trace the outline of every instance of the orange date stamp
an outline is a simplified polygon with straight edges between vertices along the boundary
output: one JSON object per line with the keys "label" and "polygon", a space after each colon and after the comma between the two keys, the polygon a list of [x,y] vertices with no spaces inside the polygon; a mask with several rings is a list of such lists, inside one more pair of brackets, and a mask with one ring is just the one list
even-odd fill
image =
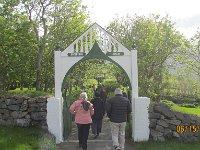
{"label": "orange date stamp", "polygon": [[193,133],[200,132],[200,125],[176,125],[176,132],[180,133],[187,132],[192,132]]}

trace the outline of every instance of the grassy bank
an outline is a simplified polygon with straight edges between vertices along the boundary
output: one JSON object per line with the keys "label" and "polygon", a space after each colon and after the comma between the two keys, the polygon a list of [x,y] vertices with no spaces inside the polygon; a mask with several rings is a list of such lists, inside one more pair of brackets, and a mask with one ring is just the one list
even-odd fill
{"label": "grassy bank", "polygon": [[25,88],[22,89],[24,90],[20,90],[20,88],[16,88],[15,90],[4,91],[0,91],[0,94],[9,95],[18,95],[31,97],[46,96],[52,96],[53,94],[53,93],[41,91],[36,91],[35,88],[31,89]]}
{"label": "grassy bank", "polygon": [[45,130],[38,128],[31,127],[27,128],[13,127],[0,127],[0,150],[55,150],[56,148],[55,140],[54,139],[52,135],[51,135]]}
{"label": "grassy bank", "polygon": [[171,108],[172,106],[172,109],[176,111],[185,113],[190,114],[192,114],[200,116],[200,106],[199,106],[195,108],[191,108],[180,106],[176,104],[171,101],[166,100],[162,100],[161,102],[166,104],[170,106]]}
{"label": "grassy bank", "polygon": [[185,113],[198,115],[200,118],[200,107],[194,108],[180,107],[182,106],[173,105],[172,108],[173,109],[180,112],[184,112]]}

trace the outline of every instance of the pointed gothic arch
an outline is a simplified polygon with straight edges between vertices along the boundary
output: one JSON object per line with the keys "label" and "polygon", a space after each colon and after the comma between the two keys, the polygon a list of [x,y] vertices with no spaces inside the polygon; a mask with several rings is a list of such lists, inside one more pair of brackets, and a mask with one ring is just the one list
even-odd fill
{"label": "pointed gothic arch", "polygon": [[80,64],[80,63],[90,59],[101,59],[106,60],[114,64],[120,68],[123,72],[124,73],[126,78],[127,78],[129,87],[131,88],[129,89],[132,89],[131,82],[126,71],[117,63],[109,57],[103,53],[98,44],[97,41],[95,41],[93,46],[89,53],[84,57],[77,62],[69,69],[65,75],[65,76],[62,83],[62,87],[61,89],[65,88],[64,87],[64,82],[67,77],[71,71],[75,68],[76,65]]}
{"label": "pointed gothic arch", "polygon": [[[47,107],[47,116],[48,130],[56,136],[56,142],[59,143],[63,141],[63,99],[62,94],[63,86],[63,82],[70,71],[78,64],[86,60],[95,58],[107,60],[115,64],[122,69],[124,73],[128,80],[129,85],[132,90],[132,99],[131,97],[132,105],[132,137],[134,141],[144,141],[148,140],[149,136],[149,132],[148,107],[150,102],[149,98],[138,97],[138,79],[137,56],[137,50],[129,50],[115,39],[104,29],[100,26],[95,23],[91,26],[79,37],[63,51],[55,51],[55,97],[49,99]],[[53,117],[52,114],[56,115],[58,117]]]}

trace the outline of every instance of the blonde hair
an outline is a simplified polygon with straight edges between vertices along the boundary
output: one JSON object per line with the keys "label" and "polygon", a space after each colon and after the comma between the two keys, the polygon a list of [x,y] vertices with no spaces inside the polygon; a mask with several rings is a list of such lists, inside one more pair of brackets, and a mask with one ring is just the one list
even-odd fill
{"label": "blonde hair", "polygon": [[80,98],[83,99],[87,100],[88,98],[87,93],[86,92],[82,92],[80,95]]}

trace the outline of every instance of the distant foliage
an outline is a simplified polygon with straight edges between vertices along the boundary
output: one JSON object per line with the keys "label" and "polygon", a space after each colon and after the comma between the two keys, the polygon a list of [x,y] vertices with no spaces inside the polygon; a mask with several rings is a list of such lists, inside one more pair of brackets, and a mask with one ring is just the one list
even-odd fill
{"label": "distant foliage", "polygon": [[114,79],[107,79],[103,81],[104,89],[105,87],[106,92],[111,93],[109,92],[114,92],[116,88],[120,88],[120,84]]}
{"label": "distant foliage", "polygon": [[174,102],[167,100],[161,100],[162,103],[166,104],[171,107],[171,106],[176,105]]}
{"label": "distant foliage", "polygon": [[21,95],[33,98],[36,97],[42,96],[46,96],[48,97],[53,96],[53,93],[46,92],[42,91],[37,91],[34,89],[29,89],[25,88],[22,90],[21,90],[18,88],[14,90],[5,91],[1,91],[0,94],[11,95]]}
{"label": "distant foliage", "polygon": [[95,87],[99,84],[98,83],[96,79],[87,79],[83,84],[84,87],[88,87],[92,88],[94,85]]}
{"label": "distant foliage", "polygon": [[191,104],[185,103],[180,105],[181,107],[194,108],[198,107],[198,104]]}
{"label": "distant foliage", "polygon": [[76,39],[80,34],[89,27],[88,18],[88,14],[86,9],[79,0],[34,0],[25,0],[21,1],[17,0],[4,0],[0,2],[0,58],[0,89],[7,90],[14,89],[20,87],[22,88],[27,87],[35,87],[37,91],[48,91],[54,87],[54,50],[63,50]]}
{"label": "distant foliage", "polygon": [[130,50],[136,49],[138,53],[138,59],[139,81],[139,95],[144,96],[150,97],[153,101],[159,101],[161,97],[165,87],[164,81],[164,73],[168,70],[169,64],[168,66],[169,59],[173,60],[171,64],[175,64],[174,62],[174,58],[176,54],[185,49],[188,45],[186,38],[176,31],[173,23],[168,16],[163,17],[153,14],[148,16],[139,16],[137,15],[124,17],[122,18],[117,18],[109,24],[108,29],[111,34],[120,42],[126,46]]}

